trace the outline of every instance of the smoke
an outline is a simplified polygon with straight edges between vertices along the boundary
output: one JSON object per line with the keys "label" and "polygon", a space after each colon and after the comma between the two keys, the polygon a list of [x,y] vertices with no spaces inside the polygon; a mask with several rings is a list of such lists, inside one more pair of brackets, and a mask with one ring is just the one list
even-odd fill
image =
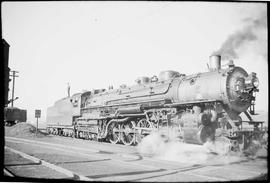
{"label": "smoke", "polygon": [[267,157],[267,150],[262,150],[261,146],[258,142],[254,142],[244,153],[239,151],[235,152],[230,151],[228,144],[221,141],[207,142],[203,145],[189,144],[180,142],[176,130],[170,129],[164,133],[164,131],[155,132],[149,135],[142,139],[141,143],[137,146],[137,150],[141,155],[163,160],[172,161],[178,162],[186,164],[205,164],[209,165],[226,164],[239,162],[248,160],[250,157],[255,158],[258,156],[263,157]]}
{"label": "smoke", "polygon": [[138,151],[140,154],[149,156],[164,160],[175,161],[185,163],[191,163],[195,164],[204,163],[207,159],[207,152],[205,148],[203,146],[191,144],[187,144],[174,140],[176,139],[165,138],[164,135],[159,132],[156,132],[151,134],[144,138],[143,139],[141,143],[137,146]]}
{"label": "smoke", "polygon": [[222,59],[228,60],[229,59],[237,59],[248,52],[248,51],[252,51],[255,54],[263,57],[263,59],[267,61],[267,15],[266,11],[262,11],[260,15],[257,17],[249,17],[242,20],[243,25],[242,29],[235,32],[228,37],[223,43],[220,48],[212,53],[214,55],[219,54],[217,55],[222,55]]}
{"label": "smoke", "polygon": [[145,137],[137,147],[139,153],[144,156],[148,156],[163,160],[180,162],[186,164],[226,164],[241,161],[246,158],[240,156],[237,154],[229,153],[228,148],[223,144],[219,142],[208,142],[203,145],[189,144],[180,141],[176,138],[175,131],[169,130],[169,136],[164,136],[164,132],[155,132]]}

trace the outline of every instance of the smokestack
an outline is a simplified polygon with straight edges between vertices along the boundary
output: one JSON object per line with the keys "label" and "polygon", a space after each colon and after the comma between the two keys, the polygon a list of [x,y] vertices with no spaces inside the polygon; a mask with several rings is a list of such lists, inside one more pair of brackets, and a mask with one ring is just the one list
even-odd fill
{"label": "smokestack", "polygon": [[209,57],[209,70],[212,71],[219,70],[221,67],[221,56],[219,55],[213,55]]}

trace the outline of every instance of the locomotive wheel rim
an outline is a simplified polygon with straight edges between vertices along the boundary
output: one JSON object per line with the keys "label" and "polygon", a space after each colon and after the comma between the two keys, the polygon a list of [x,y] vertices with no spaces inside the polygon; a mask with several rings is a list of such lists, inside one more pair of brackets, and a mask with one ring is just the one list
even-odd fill
{"label": "locomotive wheel rim", "polygon": [[[153,127],[152,123],[146,120],[146,119],[142,119],[137,123],[137,127],[140,128],[149,128],[149,129],[153,128]],[[139,129],[139,133],[136,134],[136,142],[139,143],[140,143],[143,137],[147,135],[141,133],[143,132],[140,130]]]}
{"label": "locomotive wheel rim", "polygon": [[152,123],[146,120],[147,119],[143,119],[139,121],[137,125],[137,127],[146,128],[152,128]]}
{"label": "locomotive wheel rim", "polygon": [[97,141],[98,141],[97,135],[95,134],[93,134],[92,140]]}
{"label": "locomotive wheel rim", "polygon": [[120,140],[120,134],[119,129],[120,131],[121,127],[120,125],[116,123],[112,123],[111,126],[111,133],[109,141],[113,144],[115,144],[119,142]]}
{"label": "locomotive wheel rim", "polygon": [[91,140],[92,140],[92,136],[91,133],[88,133],[88,139]]}
{"label": "locomotive wheel rim", "polygon": [[85,135],[84,135],[86,140],[90,140],[89,135],[88,131],[87,133],[86,131]]}
{"label": "locomotive wheel rim", "polygon": [[135,122],[133,121],[123,124],[122,125],[122,129],[123,131],[121,141],[124,143],[122,144],[128,145],[132,145],[135,141],[135,136],[134,132],[131,131],[133,131],[135,126]]}
{"label": "locomotive wheel rim", "polygon": [[83,138],[83,134],[80,130],[79,134],[79,138]]}

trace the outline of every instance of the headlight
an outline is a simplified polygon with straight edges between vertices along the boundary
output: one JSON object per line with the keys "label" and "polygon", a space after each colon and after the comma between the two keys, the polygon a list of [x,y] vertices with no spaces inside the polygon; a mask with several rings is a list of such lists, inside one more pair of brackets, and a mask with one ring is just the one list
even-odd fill
{"label": "headlight", "polygon": [[253,86],[257,88],[258,88],[259,84],[259,81],[257,77],[255,78],[254,78],[253,82]]}

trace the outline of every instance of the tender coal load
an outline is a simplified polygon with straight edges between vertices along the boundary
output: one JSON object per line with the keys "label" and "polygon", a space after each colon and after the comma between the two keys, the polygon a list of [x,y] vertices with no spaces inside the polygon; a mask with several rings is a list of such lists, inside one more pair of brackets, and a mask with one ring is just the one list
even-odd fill
{"label": "tender coal load", "polygon": [[11,127],[5,127],[5,136],[18,137],[43,137],[47,135],[47,134],[42,132],[38,130],[36,134],[36,127],[28,123],[19,123]]}

